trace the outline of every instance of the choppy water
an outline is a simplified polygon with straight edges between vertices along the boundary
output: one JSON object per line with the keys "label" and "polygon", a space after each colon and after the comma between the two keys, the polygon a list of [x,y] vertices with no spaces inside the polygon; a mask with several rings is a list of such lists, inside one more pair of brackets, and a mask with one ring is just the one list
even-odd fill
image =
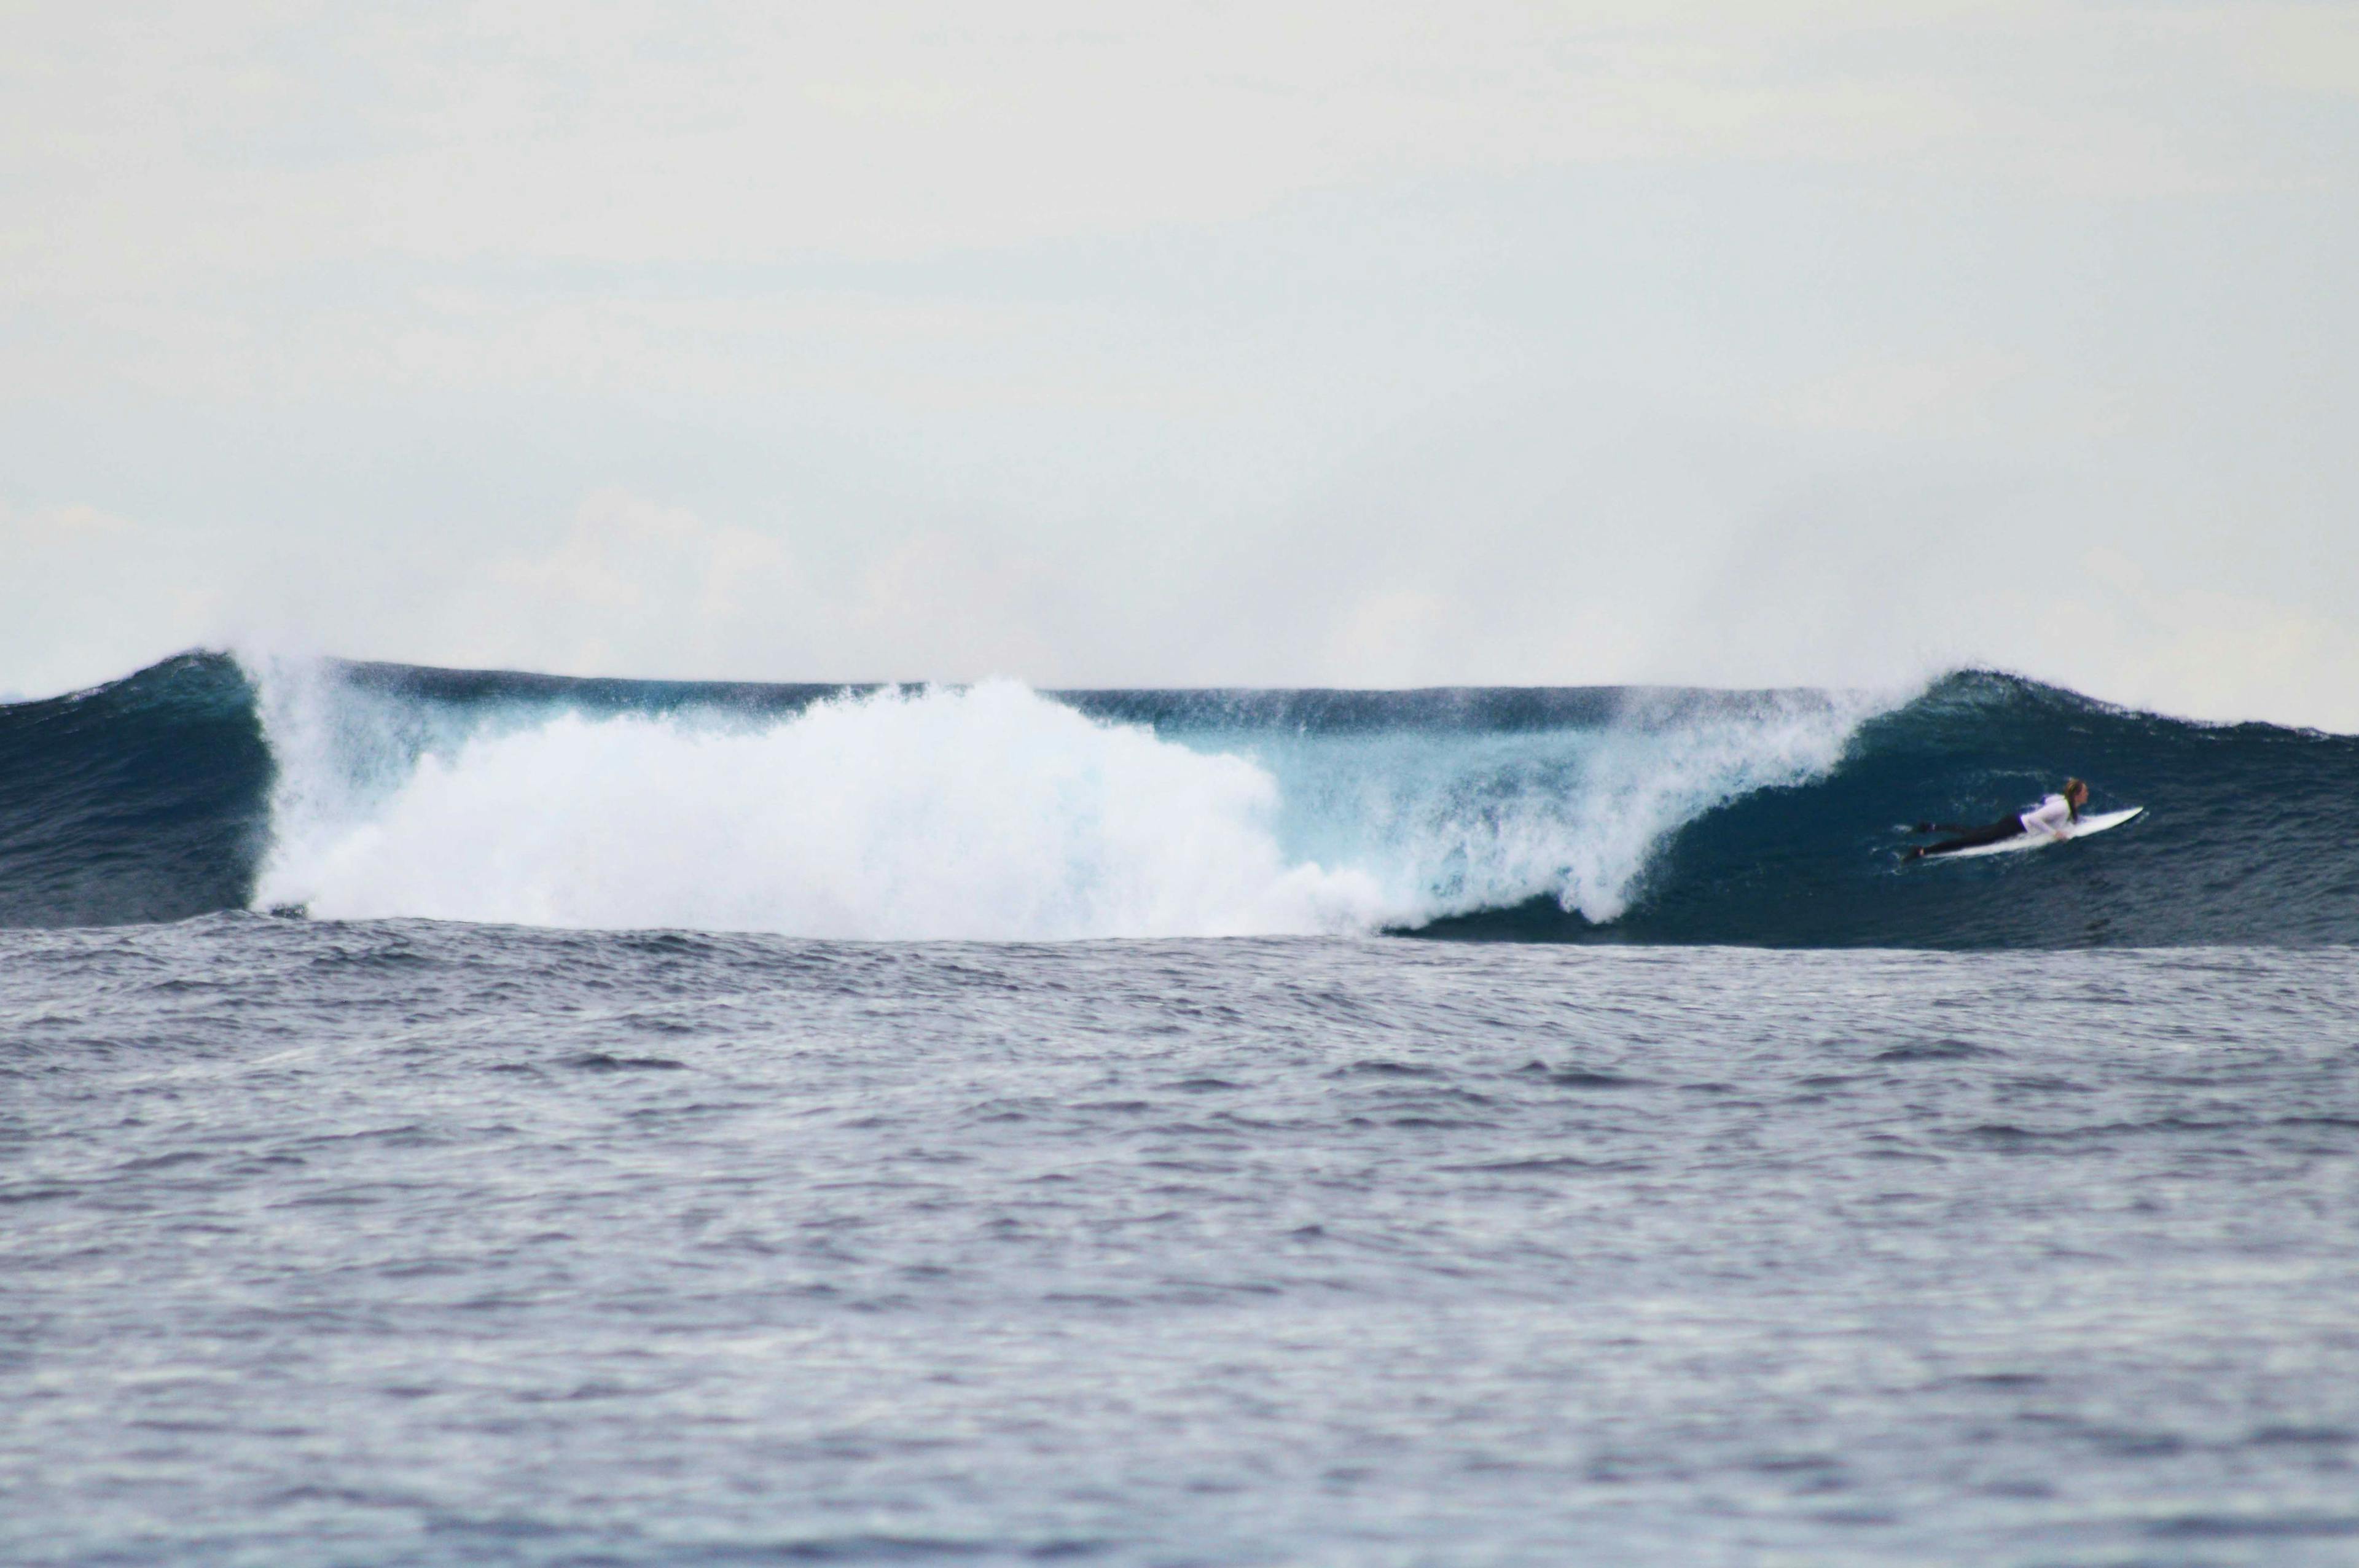
{"label": "choppy water", "polygon": [[2359,968],[2350,948],[1930,954],[1448,945],[1377,938],[894,946],[225,915],[169,925],[0,935],[0,1561],[44,1563],[676,1563],[780,1562],[2346,1563],[2359,1559]]}

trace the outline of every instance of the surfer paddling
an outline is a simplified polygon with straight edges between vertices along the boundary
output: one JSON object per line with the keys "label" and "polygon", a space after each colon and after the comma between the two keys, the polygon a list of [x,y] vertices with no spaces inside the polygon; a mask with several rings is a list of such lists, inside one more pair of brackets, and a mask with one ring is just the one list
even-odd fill
{"label": "surfer paddling", "polygon": [[2029,835],[2040,835],[2061,840],[2080,820],[2080,810],[2088,798],[2088,786],[2079,778],[2068,778],[2060,794],[2049,794],[2038,807],[1986,826],[1919,823],[1914,830],[1919,833],[1946,833],[1955,837],[1930,846],[1912,847],[1904,853],[1904,860],[1940,855]]}

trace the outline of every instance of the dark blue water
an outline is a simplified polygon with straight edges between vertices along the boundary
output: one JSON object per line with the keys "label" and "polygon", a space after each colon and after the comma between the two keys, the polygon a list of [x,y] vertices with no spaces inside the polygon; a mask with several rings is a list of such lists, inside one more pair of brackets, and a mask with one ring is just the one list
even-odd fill
{"label": "dark blue water", "polygon": [[175,924],[0,935],[0,1562],[47,1563],[681,1563],[824,1561],[1164,1563],[2347,1563],[2359,1552],[2359,970],[2349,948],[1955,953],[1451,944],[1382,938],[893,945],[225,915]]}

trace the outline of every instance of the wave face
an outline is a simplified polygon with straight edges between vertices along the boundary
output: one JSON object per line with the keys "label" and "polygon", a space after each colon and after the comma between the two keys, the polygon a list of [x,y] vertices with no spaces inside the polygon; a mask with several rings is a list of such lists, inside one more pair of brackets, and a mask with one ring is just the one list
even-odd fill
{"label": "wave face", "polygon": [[0,925],[62,925],[174,920],[245,904],[268,839],[271,761],[248,679],[229,658],[187,654],[103,687],[44,701],[0,705]]}
{"label": "wave face", "polygon": [[[870,688],[609,681],[190,654],[88,693],[0,708],[0,924],[58,925],[172,919],[222,908],[302,908],[317,918],[425,917],[564,926],[735,928],[826,937],[1021,939],[1400,931],[1456,939],[1969,947],[2359,942],[2359,740],[2260,726],[2206,727],[2126,712],[2016,677],[1968,671],[1899,703],[1857,694],[1625,688],[1038,693],[1018,685]],[[2093,781],[2095,808],[2142,803],[2149,816],[2100,840],[1968,863],[1897,866],[1899,822],[1986,819],[2037,796],[2070,771]]]}

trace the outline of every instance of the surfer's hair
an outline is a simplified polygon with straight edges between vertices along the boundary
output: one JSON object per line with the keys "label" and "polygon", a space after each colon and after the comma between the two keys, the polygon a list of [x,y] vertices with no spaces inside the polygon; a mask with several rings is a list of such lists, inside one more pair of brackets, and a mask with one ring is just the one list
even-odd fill
{"label": "surfer's hair", "polygon": [[2084,796],[2088,787],[2085,782],[2076,777],[2068,777],[2063,787],[2063,796],[2067,802],[2071,820],[2078,821],[2080,803],[2076,796]]}

